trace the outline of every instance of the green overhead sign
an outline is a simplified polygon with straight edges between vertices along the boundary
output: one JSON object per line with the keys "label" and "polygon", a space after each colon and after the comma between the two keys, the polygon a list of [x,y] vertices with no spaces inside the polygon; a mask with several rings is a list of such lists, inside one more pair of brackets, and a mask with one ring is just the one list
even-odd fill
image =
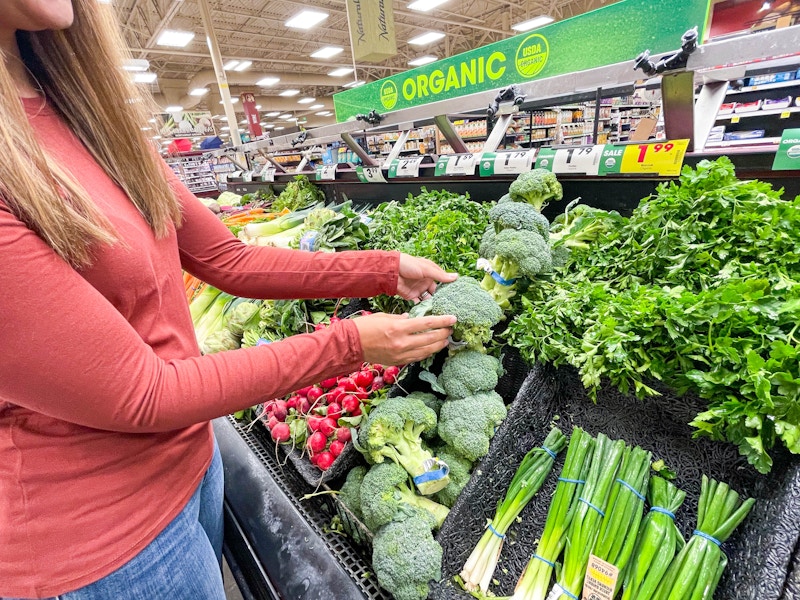
{"label": "green overhead sign", "polygon": [[540,28],[532,33],[523,34],[346,91],[333,95],[337,121],[344,121],[373,110],[384,113],[503,87],[511,84],[576,72],[625,61],[632,61],[643,50],[648,49],[654,54],[678,50],[681,37],[688,29],[697,26],[701,34],[705,29],[710,0],[622,0],[603,8]]}

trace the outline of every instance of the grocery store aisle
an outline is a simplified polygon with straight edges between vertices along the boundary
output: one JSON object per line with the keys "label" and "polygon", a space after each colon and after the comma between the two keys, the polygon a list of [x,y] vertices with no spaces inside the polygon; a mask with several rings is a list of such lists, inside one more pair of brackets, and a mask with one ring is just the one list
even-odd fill
{"label": "grocery store aisle", "polygon": [[225,586],[226,600],[243,600],[243,597],[239,589],[227,563],[223,557],[223,577]]}

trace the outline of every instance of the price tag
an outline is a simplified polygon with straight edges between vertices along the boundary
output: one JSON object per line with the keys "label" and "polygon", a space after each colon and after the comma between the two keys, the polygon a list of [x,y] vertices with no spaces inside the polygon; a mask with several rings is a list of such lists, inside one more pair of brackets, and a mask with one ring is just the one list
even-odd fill
{"label": "price tag", "polygon": [[664,176],[679,176],[689,139],[669,141],[644,144],[639,144],[627,146],[622,158],[621,173],[656,174]]}
{"label": "price tag", "polygon": [[613,600],[619,574],[619,568],[590,554],[588,565],[585,577],[582,595],[582,600]]}
{"label": "price tag", "polygon": [[553,172],[558,174],[565,173],[570,173],[592,175],[597,175],[601,157],[604,146],[599,145],[588,147],[562,148],[557,150],[553,162]]}
{"label": "price tag", "polygon": [[785,111],[780,114],[780,119],[786,119],[790,118],[791,114],[791,112],[789,111]]}
{"label": "price tag", "polygon": [[243,171],[239,170],[238,170],[231,172],[229,175],[229,179],[237,179],[242,177],[243,175]]}
{"label": "price tag", "polygon": [[384,183],[386,182],[381,169],[379,166],[358,166],[356,169],[357,176],[362,183],[366,183],[370,182],[377,183]]}
{"label": "price tag", "polygon": [[740,122],[740,117],[738,116],[732,116],[731,119],[731,123],[734,124],[735,124]]}
{"label": "price tag", "polygon": [[268,167],[263,170],[261,174],[261,182],[275,182],[276,167]]}
{"label": "price tag", "polygon": [[775,157],[772,168],[774,170],[800,170],[800,128],[784,129]]}
{"label": "price tag", "polygon": [[395,159],[390,166],[388,175],[390,178],[399,177],[413,177],[415,178],[419,176],[419,168],[421,163],[424,158],[422,155],[417,157],[412,157],[399,159]]}
{"label": "price tag", "polygon": [[324,165],[316,168],[316,181],[328,181],[335,180],[336,165]]}
{"label": "price tag", "polygon": [[598,173],[600,175],[618,174],[620,172],[622,164],[622,158],[624,154],[626,146],[606,144],[603,148],[599,164]]}
{"label": "price tag", "polygon": [[535,168],[539,168],[544,169],[551,171],[553,170],[553,162],[556,152],[556,151],[551,148],[541,148],[538,153],[536,159]]}
{"label": "price tag", "polygon": [[497,174],[519,174],[531,170],[536,151],[535,148],[527,151],[506,152],[494,153],[487,153],[483,155],[480,161],[480,175],[485,177]]}
{"label": "price tag", "polygon": [[252,182],[253,176],[253,172],[251,171],[247,171],[243,173],[243,182]]}
{"label": "price tag", "polygon": [[436,163],[435,176],[448,175],[473,175],[475,171],[475,165],[480,155],[468,153],[448,156],[440,156]]}

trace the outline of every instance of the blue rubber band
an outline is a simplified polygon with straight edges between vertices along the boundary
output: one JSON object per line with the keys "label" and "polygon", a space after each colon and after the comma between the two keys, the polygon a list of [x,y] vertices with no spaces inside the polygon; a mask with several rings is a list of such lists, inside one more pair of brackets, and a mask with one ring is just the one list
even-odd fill
{"label": "blue rubber band", "polygon": [[540,560],[552,568],[555,568],[555,563],[550,561],[539,555],[535,553],[531,556],[531,558]]}
{"label": "blue rubber band", "polygon": [[494,535],[502,539],[506,537],[504,534],[500,534],[492,525],[491,522],[488,526],[488,527]]}
{"label": "blue rubber band", "polygon": [[267,345],[271,343],[271,341],[264,338],[259,338],[257,341],[256,346],[258,346]]}
{"label": "blue rubber band", "polygon": [[564,588],[558,584],[555,585],[560,588],[562,594],[566,595],[574,600],[579,600],[579,598],[575,595]]}
{"label": "blue rubber band", "polygon": [[605,517],[605,512],[598,507],[593,504],[589,501],[581,497],[579,497],[579,501],[583,502],[591,508],[595,510],[601,517]]}
{"label": "blue rubber band", "polygon": [[654,506],[650,508],[651,512],[655,512],[667,515],[669,517],[673,520],[675,520],[675,514],[667,509],[658,506]]}
{"label": "blue rubber band", "polygon": [[493,278],[501,285],[505,286],[509,286],[513,285],[516,281],[516,279],[512,279],[508,280],[504,279],[500,274],[493,270],[490,273]]}
{"label": "blue rubber band", "polygon": [[449,470],[445,468],[441,468],[435,470],[426,472],[420,475],[413,478],[413,481],[417,486],[423,483],[433,481],[437,481],[442,479],[448,475]]}
{"label": "blue rubber band", "polygon": [[631,491],[637,498],[644,502],[646,497],[643,495],[636,489],[627,482],[621,479],[620,477],[615,480],[624,487]]}
{"label": "blue rubber band", "polygon": [[566,478],[562,477],[558,477],[558,481],[567,483],[584,484],[585,484],[585,480],[575,479]]}
{"label": "blue rubber band", "polygon": [[710,541],[718,546],[721,546],[721,541],[706,533],[699,530],[694,530],[692,534]]}
{"label": "blue rubber band", "polygon": [[543,445],[540,447],[554,460],[557,458],[557,454],[554,451]]}

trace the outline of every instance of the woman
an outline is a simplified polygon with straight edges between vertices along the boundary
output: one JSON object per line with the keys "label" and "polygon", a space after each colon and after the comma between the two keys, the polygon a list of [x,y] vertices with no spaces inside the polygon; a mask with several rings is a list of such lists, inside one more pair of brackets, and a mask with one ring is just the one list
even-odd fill
{"label": "woman", "polygon": [[149,115],[122,69],[121,42],[110,9],[96,0],[4,0],[0,17],[0,138],[4,148],[0,166],[0,343],[0,598],[18,598],[195,600],[224,598],[218,566],[221,543],[221,470],[209,420],[337,374],[352,371],[364,361],[398,365],[419,360],[445,347],[454,317],[416,319],[378,314],[341,322],[325,330],[258,347],[200,357],[183,291],[181,268],[235,295],[257,298],[366,296],[389,292],[414,300],[435,290],[435,282],[455,279],[430,262],[397,253],[375,252],[317,254],[242,246],[175,178],[157,158],[141,129]]}

